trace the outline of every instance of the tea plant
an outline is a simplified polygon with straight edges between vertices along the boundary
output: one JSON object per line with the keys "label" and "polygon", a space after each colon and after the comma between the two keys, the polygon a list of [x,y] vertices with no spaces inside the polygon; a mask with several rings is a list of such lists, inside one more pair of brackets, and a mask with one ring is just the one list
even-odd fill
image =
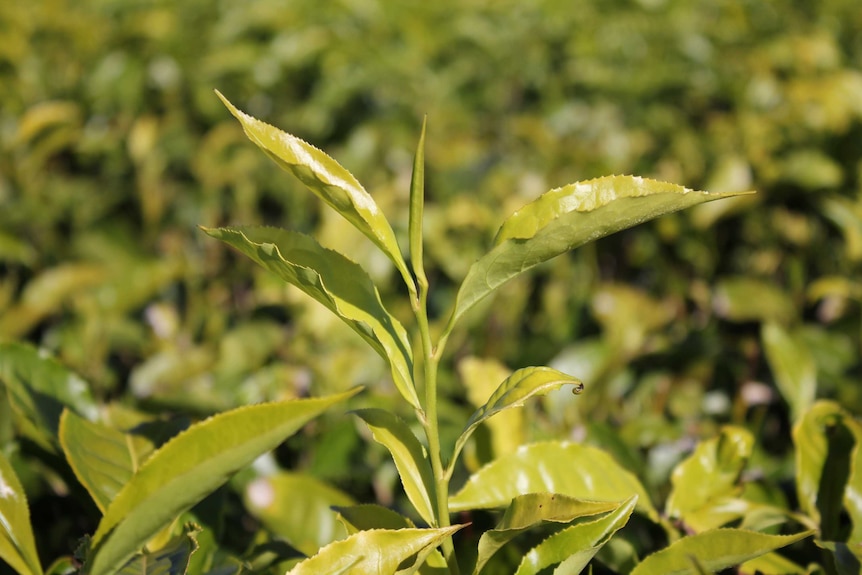
{"label": "tea plant", "polygon": [[[740,479],[755,446],[750,431],[727,425],[713,438],[702,442],[673,472],[671,492],[661,513],[639,480],[601,449],[567,441],[548,441],[523,445],[480,468],[453,494],[450,483],[473,433],[493,417],[567,385],[577,394],[585,388],[579,379],[548,367],[523,367],[502,380],[464,424],[451,449],[445,450],[440,432],[438,374],[448,340],[467,311],[507,281],[548,260],[591,241],[667,213],[731,195],[689,190],[680,186],[632,176],[603,177],[551,190],[505,219],[490,250],[470,267],[445,317],[429,316],[430,285],[423,266],[424,126],[415,155],[410,192],[407,261],[392,228],[374,200],[347,170],[316,148],[240,111],[219,94],[252,141],[364,234],[389,258],[403,281],[414,317],[412,334],[384,305],[377,287],[362,267],[304,234],[270,227],[228,227],[203,229],[315,299],[346,323],[387,362],[397,391],[411,411],[423,437],[414,434],[414,426],[388,410],[367,407],[352,411],[391,454],[412,512],[406,516],[379,505],[339,505],[337,514],[348,536],[319,545],[290,541],[309,557],[282,565],[292,574],[480,573],[494,562],[499,551],[529,531],[545,537],[521,554],[515,573],[579,573],[600,553],[608,568],[637,575],[710,572],[742,564],[742,572],[787,573],[810,571],[773,552],[817,533],[826,572],[851,572],[862,541],[859,459],[862,426],[836,403],[813,403],[813,394],[794,379],[792,344],[779,326],[770,327],[770,357],[779,367],[794,398],[796,459],[801,513],[794,513],[760,493],[744,490]],[[257,457],[273,449],[314,417],[357,394],[359,389],[319,398],[297,399],[243,407],[216,415],[179,432],[163,423],[148,421],[117,407],[99,410],[85,383],[56,362],[23,344],[0,345],[0,373],[19,432],[49,453],[63,457],[103,515],[94,535],[83,540],[74,560],[64,557],[43,572],[37,553],[23,489],[9,458],[0,456],[0,556],[16,573],[132,573],[239,572],[242,568],[190,566],[201,528],[189,521],[179,535],[173,523],[194,520],[193,507]],[[622,544],[605,554],[607,545],[636,512],[670,543],[639,562],[634,546]],[[467,524],[452,522],[453,513],[504,510],[496,526],[478,534],[475,552],[467,554],[455,541]],[[777,534],[775,527],[784,523],[804,526],[788,535]],[[268,570],[263,552],[244,568]]]}

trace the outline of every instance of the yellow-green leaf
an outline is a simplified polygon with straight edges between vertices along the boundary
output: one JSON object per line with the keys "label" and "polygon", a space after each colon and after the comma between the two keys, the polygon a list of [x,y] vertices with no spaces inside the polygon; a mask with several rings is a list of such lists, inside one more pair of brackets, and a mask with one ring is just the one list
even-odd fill
{"label": "yellow-green leaf", "polygon": [[387,448],[391,453],[406,493],[414,507],[425,522],[433,526],[438,525],[434,511],[436,499],[436,489],[430,464],[424,448],[405,422],[393,414],[381,409],[363,409],[353,412],[367,424],[375,440]]}
{"label": "yellow-green leaf", "polygon": [[540,492],[550,492],[581,499],[618,502],[638,494],[637,510],[658,523],[660,515],[650,501],[648,494],[635,475],[626,470],[602,450],[589,446],[567,442],[544,442],[524,446],[516,452],[497,459],[473,474],[461,490],[450,499],[450,510],[454,512],[473,509],[505,507],[518,495]]}
{"label": "yellow-green leaf", "polygon": [[666,512],[670,518],[681,518],[689,528],[697,532],[716,527],[739,517],[737,510],[732,506],[727,505],[728,500],[740,492],[739,477],[752,453],[754,438],[746,429],[726,425],[717,437],[703,441],[697,446],[694,452],[674,469],[671,479],[673,488],[666,504]]}
{"label": "yellow-green leaf", "polygon": [[287,401],[243,407],[217,415],[196,424],[172,439],[154,453],[115,497],[106,511],[93,538],[94,555],[89,575],[107,575],[122,566],[150,537],[221,485],[235,472],[278,445],[308,421],[336,403],[344,401],[359,390],[319,398]]}
{"label": "yellow-green leaf", "polygon": [[246,508],[271,531],[288,542],[296,549],[309,556],[314,554],[323,546],[347,536],[347,531],[337,520],[337,513],[331,509],[335,506],[350,506],[355,503],[349,495],[309,475],[282,471],[277,474],[256,479],[246,486],[244,497]]}
{"label": "yellow-green leaf", "polygon": [[377,289],[368,275],[362,268],[339,253],[325,248],[309,236],[277,228],[251,226],[211,229],[203,228],[206,233],[231,245],[283,280],[296,286],[332,311],[360,335],[390,364],[393,380],[400,393],[414,408],[420,408],[420,403],[412,382],[412,353],[407,332],[397,319],[385,309]]}
{"label": "yellow-green leaf", "polygon": [[94,419],[96,415],[96,405],[87,382],[82,379],[53,358],[29,345],[17,343],[0,343],[0,383],[5,384],[10,396],[11,404],[18,415],[22,431],[48,450],[56,449],[60,416],[64,408],[68,407],[83,417]]}
{"label": "yellow-green leaf", "polygon": [[804,341],[775,322],[769,322],[762,325],[761,336],[767,361],[772,371],[775,382],[782,395],[790,406],[792,418],[795,422],[814,403],[817,386],[817,367],[813,356]]}
{"label": "yellow-green leaf", "polygon": [[689,559],[694,556],[701,566],[712,571],[718,571],[735,566],[796,542],[813,534],[813,530],[785,536],[767,534],[739,529],[718,529],[682,538],[669,546],[647,557],[632,571],[631,575],[697,575],[697,569]]}
{"label": "yellow-green leaf", "polygon": [[21,575],[39,575],[43,573],[37,552],[31,524],[28,504],[23,488],[12,466],[0,450],[0,560],[4,561],[15,571]]}
{"label": "yellow-green leaf", "polygon": [[551,565],[561,564],[554,573],[579,574],[601,548],[616,532],[626,524],[637,503],[637,495],[634,495],[619,504],[617,508],[601,518],[565,528],[544,540],[525,555],[515,575],[535,575]]}
{"label": "yellow-green leaf", "polygon": [[408,284],[412,284],[412,280],[391,226],[371,196],[348,170],[317,148],[294,136],[261,121],[237,109],[217,90],[217,95],[241,124],[247,136],[281,167],[295,176],[311,191],[340,214],[376,244],[393,262]]}
{"label": "yellow-green leaf", "polygon": [[529,367],[520,369],[504,380],[483,405],[472,414],[456,443],[454,454],[457,457],[466,442],[477,426],[489,418],[504,410],[521,406],[532,397],[544,395],[567,384],[572,385],[575,392],[579,394],[583,387],[583,383],[578,379],[548,367]]}
{"label": "yellow-green leaf", "polygon": [[598,515],[617,510],[621,504],[613,502],[598,502],[577,499],[558,494],[548,493],[533,493],[519,496],[512,500],[503,517],[496,527],[483,533],[478,544],[478,558],[473,573],[477,575],[496,551],[515,537],[529,529],[547,522],[560,523],[568,523],[578,518]]}
{"label": "yellow-green leaf", "polygon": [[517,211],[504,222],[497,235],[494,248],[472,265],[459,290],[450,325],[477,302],[510,279],[540,263],[592,241],[657,217],[708,201],[738,195],[738,193],[713,193],[691,190],[678,185],[632,176],[609,176],[572,184],[547,192],[534,201]]}
{"label": "yellow-green leaf", "polygon": [[343,575],[394,575],[403,561],[418,555],[416,562],[423,561],[425,556],[436,548],[446,538],[462,528],[461,524],[451,527],[428,529],[369,530],[359,532],[344,540],[333,543],[321,549],[318,554],[300,563],[285,575],[320,575],[337,573]]}

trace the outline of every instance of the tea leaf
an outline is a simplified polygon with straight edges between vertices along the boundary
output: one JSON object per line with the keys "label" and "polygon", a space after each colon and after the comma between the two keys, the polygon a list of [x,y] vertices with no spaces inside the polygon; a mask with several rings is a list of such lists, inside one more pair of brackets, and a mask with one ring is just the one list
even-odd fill
{"label": "tea leaf", "polygon": [[140,463],[127,434],[103,425],[86,420],[65,409],[60,419],[59,440],[65,456],[77,478],[87,490],[103,514],[115,496],[131,478]]}
{"label": "tea leaf", "polygon": [[546,493],[534,493],[519,496],[513,499],[500,523],[493,529],[487,531],[481,536],[478,547],[478,558],[473,573],[477,575],[494,553],[516,536],[531,528],[546,522],[568,523],[577,518],[602,514],[617,510],[621,504],[612,502],[598,502],[581,500],[558,494]]}
{"label": "tea leaf", "polygon": [[459,454],[465,443],[477,426],[489,418],[504,410],[521,406],[532,397],[544,395],[569,383],[574,386],[573,391],[580,392],[583,388],[583,383],[578,379],[548,367],[528,367],[517,371],[503,381],[483,406],[473,413],[457,441],[455,447],[455,458]]}
{"label": "tea leaf", "polygon": [[400,393],[413,407],[420,408],[419,400],[412,382],[412,353],[406,329],[383,306],[377,288],[362,268],[339,253],[325,248],[309,236],[282,229],[266,227],[232,227],[211,229],[203,228],[206,233],[231,245],[285,281],[294,285],[335,313],[361,336],[390,364],[393,380]]}
{"label": "tea leaf", "polygon": [[43,573],[36,548],[26,496],[22,486],[10,462],[0,450],[0,559],[5,562],[16,572],[22,575],[39,575]]}
{"label": "tea leaf", "polygon": [[634,495],[618,505],[617,509],[597,520],[568,527],[554,534],[532,549],[525,555],[515,575],[535,575],[547,567],[556,564],[561,564],[554,573],[567,574],[578,574],[583,569],[601,548],[616,532],[626,524],[635,507],[638,497]]}
{"label": "tea leaf", "polygon": [[187,525],[184,533],[173,538],[162,548],[153,552],[146,552],[135,557],[121,569],[117,571],[117,575],[183,575],[187,572],[191,556],[199,547],[195,535],[202,529],[195,525]]}
{"label": "tea leaf", "polygon": [[761,335],[767,360],[773,373],[776,385],[790,406],[793,420],[797,421],[815,400],[817,386],[817,368],[813,357],[807,345],[792,333],[790,333],[778,324],[769,321],[762,326]]}
{"label": "tea leaf", "polygon": [[473,305],[507,281],[540,263],[592,241],[657,217],[708,201],[738,195],[738,193],[713,193],[690,190],[681,186],[632,176],[609,176],[572,184],[549,191],[517,211],[504,222],[498,233],[492,250],[472,265],[459,290],[450,322],[450,326]]}
{"label": "tea leaf", "polygon": [[437,524],[435,511],[436,493],[435,484],[429,461],[424,448],[405,422],[393,414],[381,409],[363,409],[353,412],[367,424],[375,440],[386,447],[391,453],[406,493],[409,499],[423,520],[433,526]]}
{"label": "tea leaf", "polygon": [[244,492],[244,501],[247,509],[276,535],[283,538],[296,549],[309,556],[314,554],[323,546],[347,536],[344,526],[338,523],[336,513],[332,510],[332,506],[349,506],[354,504],[353,499],[345,493],[311,476],[297,473],[281,472],[275,475],[258,478],[247,485]]}
{"label": "tea leaf", "polygon": [[697,575],[698,571],[691,563],[690,557],[695,557],[703,567],[711,571],[719,571],[742,563],[801,540],[812,535],[815,531],[811,530],[791,535],[771,535],[739,529],[718,529],[682,538],[664,549],[648,556],[632,571],[631,575],[664,575],[671,573],[678,575]]}
{"label": "tea leaf", "polygon": [[252,117],[233,106],[220,92],[216,91],[217,95],[241,124],[247,136],[281,167],[295,176],[311,191],[345,218],[370,239],[391,259],[409,286],[413,282],[401,253],[391,226],[373,199],[351,173],[322,151],[300,139]]}
{"label": "tea leaf", "polygon": [[424,561],[425,556],[436,548],[443,540],[462,528],[461,524],[449,527],[430,529],[419,529],[377,530],[361,531],[344,540],[333,543],[325,547],[316,555],[300,563],[285,575],[318,575],[322,573],[349,575],[365,575],[371,573],[378,575],[394,575],[402,562],[415,555],[419,556],[415,562]]}
{"label": "tea leaf", "polygon": [[53,451],[56,447],[60,416],[65,406],[88,419],[96,418],[96,405],[88,383],[60,363],[32,346],[18,343],[0,343],[0,380],[8,389],[12,406],[21,417],[20,421],[24,432],[46,449]]}
{"label": "tea leaf", "polygon": [[659,516],[644,488],[635,475],[624,469],[606,453],[594,447],[566,442],[544,442],[524,446],[516,452],[497,459],[473,474],[461,490],[450,499],[450,510],[454,512],[472,509],[481,509],[508,506],[515,497],[528,493],[543,492],[556,493],[572,497],[600,501],[620,501],[633,495],[638,495],[637,509],[658,523]]}
{"label": "tea leaf", "polygon": [[[693,453],[675,468],[671,477],[673,488],[666,504],[666,512],[670,518],[682,518],[689,528],[700,531],[719,526],[737,517],[733,510],[722,513],[712,507],[736,495],[741,489],[738,483],[739,477],[751,455],[754,441],[753,437],[746,429],[729,426],[725,426],[717,437],[703,441],[698,445]],[[699,523],[699,516],[710,523],[704,525]]]}
{"label": "tea leaf", "polygon": [[415,155],[410,190],[409,239],[410,258],[414,272],[418,280],[428,282],[425,278],[423,255],[424,182],[425,178],[424,165],[424,154],[427,117],[423,121],[419,142]]}
{"label": "tea leaf", "polygon": [[358,389],[327,397],[287,401],[243,407],[217,415],[193,425],[157,450],[141,467],[110,504],[93,538],[95,555],[90,568],[90,575],[101,575],[113,572],[127,561],[149,538],[222,484],[234,473],[264,453],[274,448],[308,421],[336,403],[343,401],[356,393]]}

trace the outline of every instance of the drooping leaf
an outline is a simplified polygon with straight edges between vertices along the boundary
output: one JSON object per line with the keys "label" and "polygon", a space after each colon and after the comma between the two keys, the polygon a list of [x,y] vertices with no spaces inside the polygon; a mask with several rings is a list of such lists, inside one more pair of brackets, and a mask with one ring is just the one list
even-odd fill
{"label": "drooping leaf", "polygon": [[57,361],[29,345],[17,343],[0,343],[0,380],[8,390],[13,408],[20,416],[20,420],[25,432],[46,449],[52,450],[56,447],[60,416],[65,406],[88,419],[94,419],[96,415],[96,405],[87,383]]}
{"label": "drooping leaf", "polygon": [[419,400],[412,382],[412,353],[406,329],[383,306],[377,288],[362,268],[339,253],[322,247],[314,239],[299,233],[268,227],[236,227],[232,228],[204,229],[206,233],[231,245],[285,281],[296,286],[329,309],[343,320],[370,344],[390,365],[394,383],[404,398],[414,407],[419,408]]}
{"label": "drooping leaf", "polygon": [[618,508],[597,520],[578,524],[564,529],[549,537],[525,554],[515,575],[535,575],[544,569],[553,565],[560,564],[555,573],[573,575],[579,574],[601,548],[616,532],[626,524],[635,507],[638,497],[634,495],[618,505]]}
{"label": "drooping leaf", "polygon": [[450,325],[477,302],[510,279],[540,263],[592,241],[659,216],[709,201],[739,194],[735,193],[712,193],[690,190],[681,186],[632,176],[609,176],[572,184],[549,191],[516,212],[504,222],[498,233],[492,250],[472,265],[459,290]]}
{"label": "drooping leaf", "polygon": [[424,448],[405,422],[390,412],[380,409],[363,409],[353,412],[367,424],[375,440],[387,448],[391,453],[406,493],[414,507],[425,522],[432,526],[437,524],[435,509],[436,501],[436,489],[430,464]]}
{"label": "drooping leaf", "polygon": [[373,199],[351,173],[322,151],[300,139],[252,117],[237,109],[217,90],[217,95],[241,124],[247,136],[281,167],[294,175],[311,191],[340,214],[376,244],[393,262],[408,284],[412,284],[412,280],[391,226]]}
{"label": "drooping leaf", "polygon": [[132,477],[140,462],[132,449],[132,445],[126,433],[82,418],[66,409],[60,418],[59,441],[67,460],[76,476],[103,513],[120,490]]}
{"label": "drooping leaf", "polygon": [[473,474],[461,490],[450,499],[450,511],[458,511],[508,506],[515,497],[528,493],[545,492],[557,493],[574,498],[617,502],[638,494],[637,510],[645,514],[654,521],[659,521],[659,514],[650,501],[648,494],[635,475],[623,468],[602,450],[589,446],[567,442],[544,442],[524,446],[515,453],[499,458]]}
{"label": "drooping leaf", "polygon": [[271,531],[284,539],[296,549],[309,556],[314,554],[322,547],[336,540],[347,536],[347,532],[337,520],[337,514],[332,510],[332,506],[349,506],[354,504],[353,499],[347,494],[309,475],[281,471],[275,475],[257,478],[247,486],[244,493],[245,507]]}
{"label": "drooping leaf", "polygon": [[27,500],[22,486],[10,462],[0,450],[0,560],[7,563],[13,570],[22,575],[39,575],[43,573],[36,549]]}
{"label": "drooping leaf", "polygon": [[852,529],[848,543],[855,545],[862,539],[862,504],[859,497],[862,486],[860,466],[862,462],[862,425],[850,414],[835,402],[820,400],[804,413],[793,429],[795,452],[797,494],[800,508],[819,526],[821,538],[825,540],[839,540],[844,538],[841,516],[845,509],[849,515],[852,523]]}
{"label": "drooping leaf", "polygon": [[[468,400],[475,409],[483,407],[500,384],[512,374],[512,370],[497,359],[469,356],[460,360],[457,365],[457,370],[461,384],[464,386]],[[520,410],[507,410],[490,419],[486,420],[485,424],[490,434],[491,458],[513,452],[521,445],[527,442],[527,437],[524,413]],[[475,471],[481,463],[477,461],[467,465],[470,470]],[[457,458],[461,449],[460,444],[453,456]]]}
{"label": "drooping leaf", "polygon": [[186,525],[184,533],[173,538],[162,548],[153,552],[146,552],[134,557],[119,570],[116,575],[186,575],[191,556],[198,548],[196,534],[200,531],[200,527],[193,525]]}
{"label": "drooping leaf", "polygon": [[771,369],[777,386],[784,398],[790,406],[793,419],[796,422],[815,400],[817,385],[817,369],[815,361],[806,343],[774,322],[769,322],[762,325],[761,336],[767,361]]}
{"label": "drooping leaf", "polygon": [[333,405],[355,394],[358,390],[325,397],[246,406],[214,416],[191,427],[165,444],[150,457],[111,502],[93,538],[94,554],[89,575],[107,575],[123,565],[149,538],[222,484],[234,473],[283,441],[308,421]]}
{"label": "drooping leaf", "polygon": [[416,555],[420,561],[446,538],[462,528],[461,524],[449,527],[428,529],[371,530],[358,532],[344,540],[333,543],[321,549],[318,554],[300,563],[285,575],[314,575],[338,573],[345,575],[394,575],[402,562]]}
{"label": "drooping leaf", "polygon": [[600,502],[581,500],[554,493],[533,493],[519,496],[512,500],[503,517],[496,527],[483,533],[479,541],[477,562],[473,572],[476,575],[480,572],[490,558],[503,546],[518,535],[529,529],[545,522],[568,523],[577,518],[597,515],[617,510],[621,504],[613,502]]}
{"label": "drooping leaf", "polygon": [[718,529],[682,538],[669,546],[647,557],[632,571],[631,575],[697,575],[697,569],[691,564],[690,557],[695,557],[703,567],[712,571],[718,571],[735,566],[801,540],[812,535],[814,530],[784,536],[767,534],[739,529]]}
{"label": "drooping leaf", "polygon": [[475,411],[469,419],[455,445],[455,455],[459,454],[464,444],[479,424],[503,410],[521,406],[532,397],[544,395],[567,384],[573,385],[573,391],[579,394],[583,387],[583,383],[578,379],[548,367],[529,367],[518,370],[500,384],[484,405]]}
{"label": "drooping leaf", "polygon": [[717,437],[703,441],[697,446],[694,452],[674,469],[671,479],[673,488],[666,504],[666,514],[672,518],[681,518],[689,528],[698,532],[719,526],[738,517],[736,510],[726,501],[740,493],[742,487],[738,485],[739,477],[751,455],[754,442],[753,436],[745,429],[726,425]]}

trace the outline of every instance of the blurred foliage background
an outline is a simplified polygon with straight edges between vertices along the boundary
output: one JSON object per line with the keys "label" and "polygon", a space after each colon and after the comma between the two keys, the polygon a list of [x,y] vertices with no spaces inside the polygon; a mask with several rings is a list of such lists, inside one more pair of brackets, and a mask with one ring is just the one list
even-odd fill
{"label": "blurred foliage background", "polygon": [[[531,438],[570,436],[607,448],[659,495],[667,491],[668,472],[697,440],[726,422],[747,426],[759,436],[759,466],[779,484],[790,476],[790,414],[815,395],[834,398],[854,413],[862,413],[862,274],[862,15],[857,0],[725,0],[384,2],[379,0],[203,1],[38,0],[0,3],[0,340],[26,340],[49,350],[89,381],[102,399],[150,411],[200,415],[246,403],[368,385],[372,402],[402,410],[381,360],[333,316],[200,232],[196,226],[262,223],[303,230],[361,263],[379,283],[391,308],[408,318],[409,306],[387,259],[254,147],[212,92],[218,88],[239,107],[322,148],[358,176],[405,240],[411,161],[423,115],[428,114],[427,255],[435,311],[444,315],[469,264],[488,247],[502,218],[542,192],[571,182],[613,173],[633,173],[713,191],[757,189],[758,195],[712,203],[618,234],[540,267],[480,306],[451,344],[444,415],[455,434],[471,410],[464,383],[505,374],[507,369],[546,363],[584,379],[586,393],[553,395],[523,412],[508,448]],[[373,445],[358,451],[359,431],[348,417],[324,418],[277,454],[282,464],[334,482],[359,497],[391,502],[400,487],[385,453]],[[507,442],[475,446],[467,461],[473,469]],[[8,406],[0,404],[0,445],[12,440]]]}

